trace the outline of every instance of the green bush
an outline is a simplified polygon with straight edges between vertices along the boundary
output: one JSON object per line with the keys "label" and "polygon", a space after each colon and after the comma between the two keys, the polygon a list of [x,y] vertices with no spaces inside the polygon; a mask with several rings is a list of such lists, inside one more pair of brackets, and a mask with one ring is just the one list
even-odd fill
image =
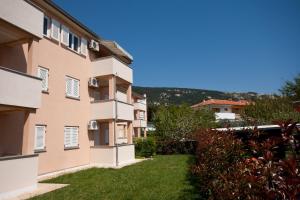
{"label": "green bush", "polygon": [[134,141],[135,145],[135,150],[136,156],[146,157],[150,157],[154,155],[156,151],[156,144],[154,138],[150,137],[146,138],[138,138]]}

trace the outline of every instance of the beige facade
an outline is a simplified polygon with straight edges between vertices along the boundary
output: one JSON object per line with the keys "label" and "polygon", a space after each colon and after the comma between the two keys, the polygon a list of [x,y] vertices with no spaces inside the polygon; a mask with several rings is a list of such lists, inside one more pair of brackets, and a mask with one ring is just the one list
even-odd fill
{"label": "beige facade", "polygon": [[[36,176],[92,164],[99,166],[115,166],[129,163],[134,161],[134,146],[131,141],[137,124],[135,115],[143,110],[136,110],[132,92],[133,72],[130,66],[132,58],[127,52],[114,42],[104,41],[99,37],[75,19],[71,17],[50,1],[28,0],[11,1],[5,0],[0,2],[0,165],[1,183],[11,180],[6,188],[0,184],[0,197],[10,196],[21,191],[27,191],[36,187]],[[26,167],[20,169],[16,168],[22,165]],[[144,108],[144,116],[146,117],[146,108]],[[17,166],[9,168],[12,164]],[[13,184],[17,181],[21,184]],[[21,172],[25,176],[20,176]]]}
{"label": "beige facade", "polygon": [[147,124],[147,99],[145,94],[143,95],[138,94],[133,92],[132,99],[134,107],[134,119],[133,123],[134,131],[134,137],[138,137],[136,138],[143,137],[147,137],[147,130],[146,132]]}

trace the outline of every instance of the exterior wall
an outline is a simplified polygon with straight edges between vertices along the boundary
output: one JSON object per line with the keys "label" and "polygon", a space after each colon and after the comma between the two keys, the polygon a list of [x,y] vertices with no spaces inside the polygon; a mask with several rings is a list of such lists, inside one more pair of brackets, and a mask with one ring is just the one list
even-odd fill
{"label": "exterior wall", "polygon": [[214,109],[215,108],[220,109],[220,113],[232,113],[232,110],[230,105],[210,105],[209,107],[210,109]]}
{"label": "exterior wall", "polygon": [[18,156],[14,157],[0,158],[0,172],[8,172],[6,173],[0,173],[0,199],[5,198],[13,197],[21,193],[31,191],[37,188],[37,184],[38,158],[35,154],[31,156]]}
{"label": "exterior wall", "polygon": [[6,0],[1,0],[0,13],[0,19],[2,19],[9,22],[14,25],[32,34],[37,37],[41,38],[42,37],[43,17],[43,13],[39,10],[27,3],[27,2],[19,0],[18,1]]}
{"label": "exterior wall", "polygon": [[123,146],[119,146],[118,149],[118,159],[119,165],[122,165],[127,164],[134,161],[135,159],[135,152],[134,145],[125,145]]}
{"label": "exterior wall", "polygon": [[37,78],[28,76],[12,70],[6,69],[0,67],[0,104],[7,105],[22,107],[33,108],[39,108],[41,104],[41,80]]}
{"label": "exterior wall", "polygon": [[27,71],[28,51],[28,43],[24,43],[26,44],[20,44],[13,46],[0,46],[0,66],[12,69],[12,70],[16,70],[20,72],[26,73]]}
{"label": "exterior wall", "polygon": [[[11,111],[4,113],[0,113],[0,144],[0,157],[2,156],[17,155],[21,155],[22,153],[24,125],[25,124],[26,116],[24,111]],[[12,126],[12,122],[14,122],[13,124]]]}
{"label": "exterior wall", "polygon": [[[47,125],[46,142],[46,152],[40,153],[39,156],[39,174],[42,174],[55,171],[77,166],[84,165],[89,163],[89,142],[87,126],[88,120],[90,116],[90,102],[88,90],[88,79],[90,76],[90,60],[86,57],[77,54],[46,38],[44,38],[39,43],[37,51],[39,52],[37,64],[48,69],[49,69],[49,93],[43,93],[42,98],[42,106],[30,120],[30,133],[34,135],[34,128],[36,124],[43,124]],[[64,126],[79,126],[79,149],[64,150]],[[80,80],[80,100],[66,98],[65,91],[65,78],[67,75]]]}

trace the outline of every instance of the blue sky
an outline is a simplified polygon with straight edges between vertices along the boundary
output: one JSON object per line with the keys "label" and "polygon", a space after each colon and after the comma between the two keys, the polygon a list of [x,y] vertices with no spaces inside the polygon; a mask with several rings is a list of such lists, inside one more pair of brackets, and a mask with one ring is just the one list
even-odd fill
{"label": "blue sky", "polygon": [[300,70],[300,0],[177,0],[87,0],[83,1],[55,0],[56,3],[105,39],[115,40],[123,47],[134,56],[134,85],[140,86],[179,87],[184,87],[210,89],[226,91],[253,91],[261,93],[270,93],[277,92],[284,82],[293,78]]}

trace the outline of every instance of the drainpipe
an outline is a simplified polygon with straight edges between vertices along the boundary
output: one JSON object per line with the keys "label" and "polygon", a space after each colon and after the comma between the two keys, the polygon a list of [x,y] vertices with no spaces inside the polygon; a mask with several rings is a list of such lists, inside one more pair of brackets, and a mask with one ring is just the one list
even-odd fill
{"label": "drainpipe", "polygon": [[118,153],[118,147],[116,135],[116,123],[118,119],[118,111],[117,96],[116,98],[117,92],[116,76],[115,74],[114,79],[115,89],[114,93],[116,94],[114,94],[115,98],[115,117],[114,122],[115,120],[114,127],[114,141],[116,148],[116,166],[120,165],[119,164]]}

